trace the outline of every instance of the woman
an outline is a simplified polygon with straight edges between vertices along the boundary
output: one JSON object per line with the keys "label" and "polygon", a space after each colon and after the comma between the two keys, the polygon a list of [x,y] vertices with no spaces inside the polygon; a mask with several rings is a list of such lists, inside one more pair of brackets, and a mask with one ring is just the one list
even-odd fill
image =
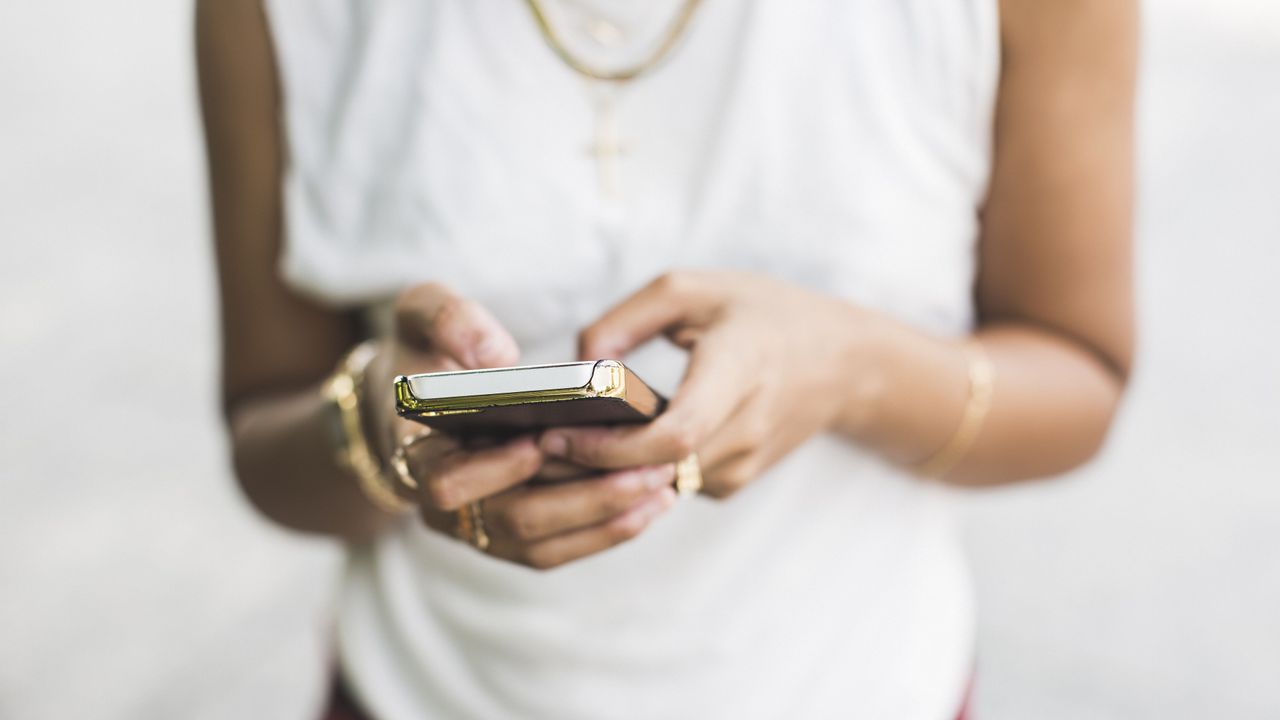
{"label": "woman", "polygon": [[[226,409],[240,483],[261,512],[285,525],[352,541],[338,631],[343,685],[372,718],[793,717],[952,718],[961,710],[975,652],[970,588],[948,515],[948,486],[994,485],[1060,473],[1084,462],[1100,447],[1121,396],[1131,360],[1130,247],[1131,119],[1136,3],[1111,0],[662,0],[422,0],[418,2],[208,0],[198,4],[199,51],[223,306]],[[619,356],[672,399],[666,413],[642,428],[559,428],[485,447],[437,434],[416,440],[391,410],[390,378],[400,373],[565,361]],[[704,493],[676,502],[674,464],[696,457]],[[389,462],[405,446],[404,474]]]}

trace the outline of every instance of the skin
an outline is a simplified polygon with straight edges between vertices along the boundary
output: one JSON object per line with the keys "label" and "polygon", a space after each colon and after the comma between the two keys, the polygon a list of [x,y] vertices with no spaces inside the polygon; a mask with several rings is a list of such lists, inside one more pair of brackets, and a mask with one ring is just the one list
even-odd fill
{"label": "skin", "polygon": [[[619,357],[649,338],[663,334],[690,352],[690,369],[665,414],[647,426],[625,429],[561,428],[483,448],[438,434],[415,444],[410,455],[422,521],[452,533],[454,509],[482,500],[494,556],[546,569],[603,551],[640,533],[674,502],[672,463],[696,450],[701,457],[708,496],[727,499],[812,435],[833,432],[909,467],[944,447],[960,423],[969,390],[962,340],[932,337],[876,312],[756,274],[672,270],[607,312],[580,334],[581,358]],[[967,486],[1003,484],[1061,473],[1089,460],[1104,441],[1130,370],[1133,340],[1131,291],[1132,113],[1138,14],[1134,0],[1005,0],[1002,4],[1003,65],[996,120],[994,176],[982,212],[976,332],[998,371],[993,405],[975,445],[943,481]],[[330,410],[320,396],[319,385],[361,334],[352,316],[310,303],[287,288],[275,270],[281,243],[282,138],[278,120],[280,94],[267,30],[258,0],[200,0],[197,4],[198,50],[223,314],[225,406],[239,482],[259,510],[285,526],[357,540],[372,538],[395,520],[367,503],[354,482],[333,460]],[[392,374],[516,364],[520,353],[510,335],[484,308],[439,284],[408,288],[397,300],[397,331],[382,347],[366,382],[385,389]],[[388,399],[364,404],[366,429],[385,457],[398,438],[419,429],[395,418]],[[527,482],[538,476],[578,478],[548,487]]]}

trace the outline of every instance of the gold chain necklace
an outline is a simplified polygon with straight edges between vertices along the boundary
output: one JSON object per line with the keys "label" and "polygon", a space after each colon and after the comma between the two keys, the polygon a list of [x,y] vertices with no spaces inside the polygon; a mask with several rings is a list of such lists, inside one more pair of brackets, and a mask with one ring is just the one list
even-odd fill
{"label": "gold chain necklace", "polygon": [[649,57],[630,67],[615,71],[605,71],[591,66],[570,52],[544,14],[540,0],[525,0],[545,40],[558,57],[573,70],[593,80],[615,82],[628,82],[650,70],[661,62],[674,47],[684,33],[701,0],[686,0],[668,29],[659,46]]}

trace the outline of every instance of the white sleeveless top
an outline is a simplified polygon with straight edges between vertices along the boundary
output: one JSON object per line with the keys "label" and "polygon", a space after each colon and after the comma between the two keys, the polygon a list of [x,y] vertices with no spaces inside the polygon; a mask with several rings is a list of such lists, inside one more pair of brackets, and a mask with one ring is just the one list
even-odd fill
{"label": "white sleeveless top", "polygon": [[[489,307],[521,343],[523,363],[573,360],[575,333],[605,309],[669,267],[721,267],[759,271],[890,313],[930,332],[958,335],[970,327],[977,212],[987,185],[998,58],[997,0],[705,0],[680,45],[662,66],[621,89],[616,105],[622,154],[616,194],[603,194],[590,147],[595,127],[592,85],[555,58],[520,0],[267,0],[284,89],[290,165],[286,182],[287,238],[281,272],[300,291],[334,305],[378,304],[409,283],[440,279]],[[410,520],[352,558],[340,610],[340,652],[347,683],[376,718],[868,718],[953,719],[972,668],[974,609],[944,489],[914,479],[840,438],[818,436],[730,500],[683,500],[632,543],[547,573],[496,560]],[[678,3],[616,0],[562,0],[548,8],[576,49],[603,62],[645,55]],[[683,355],[659,341],[627,360],[658,388],[673,392],[683,367]],[[625,40],[619,50],[593,46],[579,29],[592,13],[611,18]]]}

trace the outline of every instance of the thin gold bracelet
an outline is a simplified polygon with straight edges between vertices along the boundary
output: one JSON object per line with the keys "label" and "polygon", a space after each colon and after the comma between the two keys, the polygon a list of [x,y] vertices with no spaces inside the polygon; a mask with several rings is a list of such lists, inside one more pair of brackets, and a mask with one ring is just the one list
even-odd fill
{"label": "thin gold bracelet", "polygon": [[322,391],[323,397],[333,403],[338,410],[341,427],[341,445],[337,451],[337,462],[353,474],[361,490],[368,500],[382,511],[393,514],[401,514],[413,509],[414,505],[397,494],[381,469],[380,464],[371,450],[365,433],[361,416],[359,390],[369,365],[376,356],[376,345],[372,340],[359,344],[349,352],[324,384]]}
{"label": "thin gold bracelet", "polygon": [[917,472],[924,477],[942,478],[952,471],[968,454],[981,431],[991,407],[995,382],[995,368],[980,341],[973,340],[964,344],[963,348],[968,362],[968,374],[969,386],[968,397],[960,423],[950,440],[935,454],[917,467]]}

